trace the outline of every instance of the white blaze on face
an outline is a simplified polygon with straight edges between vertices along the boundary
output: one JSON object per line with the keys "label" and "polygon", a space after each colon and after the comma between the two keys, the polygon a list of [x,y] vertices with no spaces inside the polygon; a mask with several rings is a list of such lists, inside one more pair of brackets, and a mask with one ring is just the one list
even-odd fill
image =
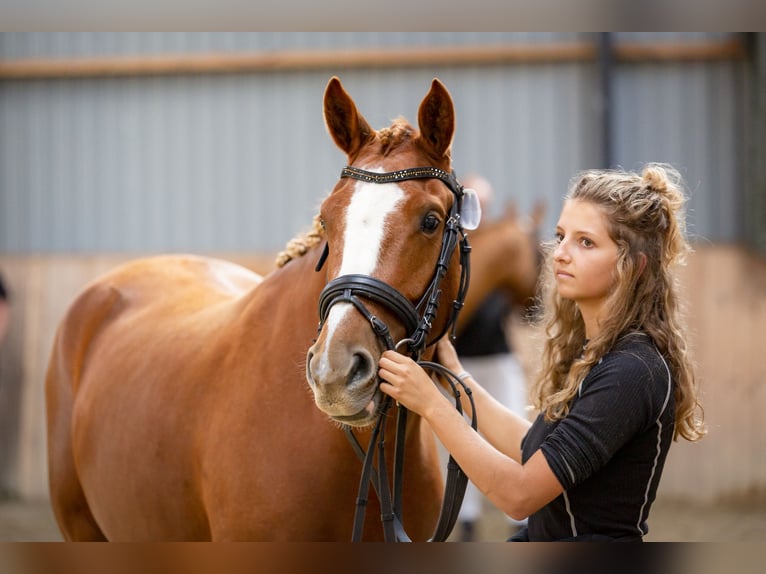
{"label": "white blaze on face", "polygon": [[396,184],[379,184],[358,182],[346,213],[346,225],[342,259],[339,275],[354,274],[371,275],[375,270],[383,241],[385,221],[389,213],[395,210],[396,206],[404,197],[404,191]]}
{"label": "white blaze on face", "polygon": [[[342,259],[338,275],[356,274],[371,275],[375,270],[380,253],[385,229],[385,223],[388,216],[404,198],[404,191],[395,183],[379,184],[358,181],[345,215],[345,232]],[[346,313],[355,311],[351,304],[341,302],[332,306],[324,327],[327,331],[327,346],[331,346],[334,333]],[[329,367],[324,356],[320,361],[319,370],[321,371]]]}

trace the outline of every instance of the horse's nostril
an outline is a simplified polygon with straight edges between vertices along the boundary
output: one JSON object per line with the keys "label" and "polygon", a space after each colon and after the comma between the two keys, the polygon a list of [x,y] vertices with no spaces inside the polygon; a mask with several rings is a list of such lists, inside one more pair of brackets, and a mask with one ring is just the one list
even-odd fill
{"label": "horse's nostril", "polygon": [[312,370],[312,361],[314,354],[312,351],[307,354],[306,367],[306,376],[307,380],[313,389],[314,384],[315,384],[313,375]]}
{"label": "horse's nostril", "polygon": [[353,385],[366,382],[370,376],[372,368],[372,361],[367,353],[358,352],[353,354],[349,371],[348,384]]}

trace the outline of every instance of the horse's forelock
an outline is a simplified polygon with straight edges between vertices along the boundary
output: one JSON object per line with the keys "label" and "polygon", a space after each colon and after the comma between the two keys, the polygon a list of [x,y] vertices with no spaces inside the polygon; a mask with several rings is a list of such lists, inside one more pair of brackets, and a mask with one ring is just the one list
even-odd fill
{"label": "horse's forelock", "polygon": [[399,117],[394,120],[390,126],[377,131],[377,136],[381,145],[383,156],[387,155],[393,150],[400,146],[403,142],[408,141],[414,136],[415,130],[405,118]]}

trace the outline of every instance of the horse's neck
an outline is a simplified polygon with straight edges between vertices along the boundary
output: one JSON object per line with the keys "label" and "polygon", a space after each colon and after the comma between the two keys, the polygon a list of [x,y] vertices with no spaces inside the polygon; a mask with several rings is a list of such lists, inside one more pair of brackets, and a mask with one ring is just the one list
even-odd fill
{"label": "horse's neck", "polygon": [[458,333],[462,330],[490,294],[496,291],[504,291],[517,303],[527,305],[534,299],[537,280],[536,246],[524,230],[520,229],[517,222],[504,219],[480,228],[469,237],[472,246],[470,286],[466,297],[465,304],[458,318]]}
{"label": "horse's neck", "polygon": [[469,237],[472,246],[470,286],[460,318],[462,323],[470,318],[489,294],[497,290],[503,290],[517,298],[525,298],[533,294],[533,288],[519,279],[520,275],[513,266],[517,264],[522,245],[516,231],[504,229],[499,223],[484,231],[478,231]]}
{"label": "horse's neck", "polygon": [[[263,308],[267,308],[272,321],[277,320],[278,315],[282,325],[285,320],[307,322],[315,330],[318,319],[312,316],[317,313],[319,297],[325,282],[325,272],[316,272],[315,268],[321,252],[321,246],[315,246],[302,255],[291,260],[283,266],[275,269],[264,277],[263,281],[251,290],[242,301],[243,313],[248,314],[254,313],[260,322],[262,320]],[[298,310],[304,305],[308,310]]]}

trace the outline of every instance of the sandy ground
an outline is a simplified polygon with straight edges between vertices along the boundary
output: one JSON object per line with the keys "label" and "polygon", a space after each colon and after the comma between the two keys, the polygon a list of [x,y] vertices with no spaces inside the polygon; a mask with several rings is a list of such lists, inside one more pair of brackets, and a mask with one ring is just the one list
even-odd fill
{"label": "sandy ground", "polygon": [[[654,503],[649,520],[649,534],[645,537],[645,541],[680,542],[742,542],[761,541],[766,539],[766,509],[747,509],[719,506],[705,506],[679,502],[658,500]],[[476,537],[478,541],[494,541],[503,540],[511,534],[511,527],[507,522],[505,516],[495,509],[486,507],[481,521],[478,525]],[[456,540],[459,534],[457,527],[449,538]]]}
{"label": "sandy ground", "polygon": [[[715,506],[701,506],[661,500],[655,503],[650,519],[650,532],[646,539],[650,541],[699,542],[750,542],[766,540],[766,509],[750,509]],[[47,501],[34,502],[0,501],[0,541],[58,541],[62,540],[49,505]],[[508,535],[509,527],[503,515],[491,508],[487,508],[477,528],[477,541],[503,541]],[[450,539],[457,540],[457,528]]]}

